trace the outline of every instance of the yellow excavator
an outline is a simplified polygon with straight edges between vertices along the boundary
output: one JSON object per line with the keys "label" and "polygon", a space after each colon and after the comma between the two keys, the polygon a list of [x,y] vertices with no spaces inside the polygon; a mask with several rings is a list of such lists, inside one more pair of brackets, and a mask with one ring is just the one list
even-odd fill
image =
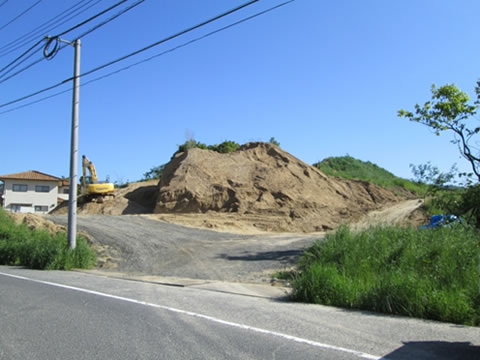
{"label": "yellow excavator", "polygon": [[[84,201],[95,201],[99,203],[104,203],[104,198],[109,196],[114,197],[114,183],[104,182],[98,181],[96,170],[94,164],[83,154],[82,159],[83,176],[80,178],[81,184],[81,194]],[[87,169],[89,170],[90,176],[87,176]]]}

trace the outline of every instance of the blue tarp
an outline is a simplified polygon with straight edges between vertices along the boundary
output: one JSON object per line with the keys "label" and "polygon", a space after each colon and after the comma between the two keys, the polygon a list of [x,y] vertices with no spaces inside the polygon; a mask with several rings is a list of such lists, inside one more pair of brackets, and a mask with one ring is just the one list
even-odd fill
{"label": "blue tarp", "polygon": [[423,225],[419,228],[434,228],[447,225],[457,221],[458,217],[454,215],[447,215],[441,214],[439,215],[434,215],[430,218],[430,222],[427,225]]}

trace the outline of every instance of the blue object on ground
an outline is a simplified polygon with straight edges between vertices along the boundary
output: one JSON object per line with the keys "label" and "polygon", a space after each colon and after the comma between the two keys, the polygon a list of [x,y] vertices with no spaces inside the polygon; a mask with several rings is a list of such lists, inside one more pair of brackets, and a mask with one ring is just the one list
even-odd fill
{"label": "blue object on ground", "polygon": [[447,215],[442,214],[438,215],[433,215],[430,219],[430,220],[429,224],[420,226],[420,228],[424,229],[429,228],[434,228],[448,225],[454,222],[458,221],[458,217],[454,215]]}

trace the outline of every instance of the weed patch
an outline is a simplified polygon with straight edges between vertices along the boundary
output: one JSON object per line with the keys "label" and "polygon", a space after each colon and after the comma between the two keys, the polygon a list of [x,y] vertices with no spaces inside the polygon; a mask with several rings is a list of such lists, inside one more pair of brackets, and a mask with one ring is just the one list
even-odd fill
{"label": "weed patch", "polygon": [[358,233],[352,233],[348,227],[342,227],[335,233],[327,235],[325,240],[316,242],[311,248],[307,250],[299,262],[299,271],[292,283],[293,289],[292,297],[296,300],[321,304],[360,309],[472,325],[480,325],[480,307],[478,261],[480,250],[480,238],[475,230],[459,225],[445,228],[416,230],[392,227],[374,228]]}
{"label": "weed patch", "polygon": [[23,224],[17,225],[0,209],[0,265],[22,265],[33,269],[60,270],[68,270],[74,268],[89,268],[95,265],[96,259],[95,252],[89,246],[87,240],[83,237],[78,237],[76,247],[73,251],[69,247],[66,233],[58,233],[53,235],[45,230],[32,230]]}

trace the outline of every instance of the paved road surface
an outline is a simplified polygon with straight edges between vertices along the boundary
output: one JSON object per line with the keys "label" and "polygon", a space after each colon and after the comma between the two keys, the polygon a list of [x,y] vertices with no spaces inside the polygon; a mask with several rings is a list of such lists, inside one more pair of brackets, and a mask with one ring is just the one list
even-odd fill
{"label": "paved road surface", "polygon": [[[117,259],[118,267],[114,270],[123,272],[197,279],[236,281],[269,281],[271,273],[292,266],[305,247],[309,246],[320,235],[293,235],[289,234],[269,235],[243,235],[192,228],[150,219],[140,216],[96,216],[78,216],[78,228],[92,236],[96,242],[109,247],[111,255]],[[67,216],[49,216],[48,219],[60,224],[67,224]]]}
{"label": "paved road surface", "polygon": [[480,329],[426,321],[343,310],[324,306],[288,303],[278,300],[256,298],[201,290],[106,278],[83,273],[50,271],[44,272],[0,266],[0,360],[31,359],[35,360],[66,359],[324,359],[441,359],[480,359]]}

